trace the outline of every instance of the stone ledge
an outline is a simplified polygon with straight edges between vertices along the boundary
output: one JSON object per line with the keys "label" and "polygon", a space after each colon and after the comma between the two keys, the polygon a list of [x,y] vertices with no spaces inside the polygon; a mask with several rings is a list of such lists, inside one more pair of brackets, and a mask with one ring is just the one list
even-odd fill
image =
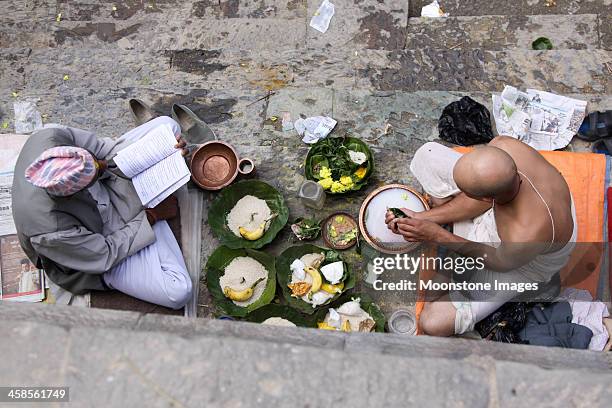
{"label": "stone ledge", "polygon": [[[149,332],[107,327],[73,327],[69,330],[47,323],[4,319],[0,320],[2,356],[0,366],[5,384],[70,386],[71,403],[80,406],[174,406],[313,406],[318,407],[349,406],[434,406],[507,407],[549,404],[553,406],[572,405],[605,407],[612,396],[610,371],[558,369],[544,370],[533,365],[499,361],[490,356],[473,356],[460,360],[424,355],[403,356],[379,354],[361,348],[344,352],[315,343],[304,345],[263,341],[252,334],[248,339],[231,336],[185,336],[178,332]],[[432,344],[434,339],[421,339]]]}
{"label": "stone ledge", "polygon": [[439,358],[449,360],[467,360],[484,356],[488,356],[496,360],[531,364],[546,368],[569,369],[588,369],[594,371],[604,371],[612,369],[612,360],[607,354],[585,351],[518,345],[511,345],[489,342],[460,339],[444,339],[425,336],[411,337],[389,334],[365,334],[357,333],[349,335],[302,328],[271,328],[252,323],[202,319],[187,319],[182,317],[150,314],[146,315],[130,312],[39,304],[13,304],[6,302],[0,302],[0,321],[18,321],[52,325],[72,329],[88,328],[93,330],[101,328],[127,330],[143,332],[164,332],[186,338],[202,337],[221,338],[231,338],[270,343],[323,348],[352,353],[366,351],[370,353],[408,358]]}

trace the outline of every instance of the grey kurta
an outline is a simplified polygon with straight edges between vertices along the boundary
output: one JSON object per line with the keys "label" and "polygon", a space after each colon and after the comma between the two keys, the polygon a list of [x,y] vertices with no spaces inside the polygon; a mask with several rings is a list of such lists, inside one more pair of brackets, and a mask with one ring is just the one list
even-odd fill
{"label": "grey kurta", "polygon": [[105,225],[98,210],[97,203],[89,190],[84,190],[70,197],[63,198],[49,196],[46,191],[30,184],[24,177],[25,169],[46,149],[57,146],[75,146],[84,148],[100,159],[108,159],[129,143],[125,140],[99,139],[91,132],[72,128],[48,128],[33,134],[24,145],[16,165],[13,186],[13,214],[21,245],[28,256],[38,267],[43,267],[51,280],[72,293],[81,294],[93,290],[104,290],[102,274],[124,259],[155,241],[155,235],[147,220],[144,210],[131,182],[110,174],[99,180],[93,190],[101,188],[107,191],[110,199],[109,217],[113,225]]}

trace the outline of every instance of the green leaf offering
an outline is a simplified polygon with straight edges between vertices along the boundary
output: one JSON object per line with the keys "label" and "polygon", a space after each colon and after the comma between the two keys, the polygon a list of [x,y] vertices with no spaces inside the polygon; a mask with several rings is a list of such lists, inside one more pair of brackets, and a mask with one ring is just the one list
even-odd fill
{"label": "green leaf offering", "polygon": [[[280,192],[268,184],[257,180],[246,180],[231,185],[223,189],[212,204],[208,214],[208,222],[214,235],[218,238],[221,244],[233,249],[242,248],[260,248],[272,241],[288,221],[289,211]],[[227,224],[227,218],[229,213],[235,207],[236,203],[247,195],[254,196],[265,201],[270,210],[273,215],[267,223],[267,228],[260,238],[253,240],[248,240],[242,237],[235,235],[229,228]]]}
{"label": "green leaf offering", "polygon": [[250,313],[246,316],[245,320],[250,322],[261,323],[270,318],[278,317],[289,321],[300,327],[316,327],[316,319],[312,316],[306,316],[294,309],[286,305],[272,304],[268,304]]}
{"label": "green leaf offering", "polygon": [[300,240],[313,240],[317,238],[321,232],[320,222],[314,219],[306,218],[298,218],[291,226],[292,231],[296,237]]}
{"label": "green leaf offering", "polygon": [[388,211],[392,212],[395,218],[406,218],[407,216],[401,209],[397,208],[388,208]]}
{"label": "green leaf offering", "polygon": [[[358,298],[360,299],[360,305],[362,309],[370,315],[376,324],[374,331],[379,332],[384,332],[386,320],[384,315],[378,306],[374,302],[370,296],[364,293],[355,293],[347,292],[328,306],[331,308],[337,309],[345,303]],[[327,316],[323,315],[320,320],[321,321]]]}
{"label": "green leaf offering", "polygon": [[[220,246],[211,255],[208,260],[205,267],[206,283],[215,305],[225,313],[231,316],[242,317],[259,308],[270,303],[273,299],[275,295],[276,285],[276,279],[275,262],[274,257],[262,252],[249,249],[232,249],[225,246]],[[221,287],[220,280],[225,273],[226,268],[236,257],[249,257],[261,264],[267,272],[267,280],[263,292],[259,298],[253,302],[243,307],[236,304],[224,293],[226,289]]]}
{"label": "green leaf offering", "polygon": [[[338,298],[344,292],[354,287],[355,283],[355,276],[347,263],[343,261],[339,254],[335,251],[309,244],[294,246],[287,249],[277,257],[276,261],[277,279],[280,285],[284,298],[288,305],[306,314],[313,314],[316,310],[321,308]],[[300,259],[306,254],[322,254],[322,262],[317,269],[319,270],[325,266],[342,260],[343,270],[339,285],[343,288],[336,292],[321,304],[314,307],[299,296],[294,295],[288,285],[292,283],[292,279],[293,273],[291,269],[291,265],[296,259]],[[320,273],[323,285],[331,285],[327,281],[322,273]],[[322,288],[311,296],[317,296],[318,291],[327,297],[326,293]]]}
{"label": "green leaf offering", "polygon": [[307,155],[305,165],[305,175],[307,179],[317,181],[329,194],[340,194],[360,190],[367,182],[374,170],[373,154],[364,142],[357,138],[346,136],[344,137],[327,137],[313,144]]}

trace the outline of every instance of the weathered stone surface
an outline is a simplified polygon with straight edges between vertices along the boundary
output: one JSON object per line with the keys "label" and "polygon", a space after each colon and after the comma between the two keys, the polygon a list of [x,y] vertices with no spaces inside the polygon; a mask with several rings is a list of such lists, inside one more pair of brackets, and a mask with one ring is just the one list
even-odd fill
{"label": "weathered stone surface", "polygon": [[608,50],[612,49],[612,12],[608,12],[599,16],[598,26],[600,34],[600,48]]}
{"label": "weathered stone surface", "polygon": [[612,390],[606,385],[605,380],[609,375],[584,371],[579,372],[567,370],[558,370],[552,371],[506,362],[495,362],[495,370],[497,377],[496,383],[500,407],[532,406],[547,407],[569,406],[596,407],[603,407],[608,405],[612,394]]}
{"label": "weathered stone surface", "polygon": [[594,49],[600,47],[598,32],[598,16],[594,14],[584,14],[580,15],[492,16],[477,16],[451,17],[443,19],[427,18],[410,18],[408,26],[406,48],[412,49],[433,48],[444,48],[459,49],[480,48],[488,50],[504,50],[514,48],[531,49],[533,41],[539,37],[546,37],[552,40],[555,49]]}
{"label": "weathered stone surface", "polygon": [[[404,47],[408,10],[408,1],[400,0],[369,2],[350,0],[337,0],[333,2],[335,9],[335,14],[326,33],[321,33],[309,26],[307,32],[307,42],[309,47],[333,48],[333,50],[346,48],[351,49],[400,49]],[[320,6],[321,0],[309,0],[307,24]]]}
{"label": "weathered stone surface", "polygon": [[[444,11],[454,16],[497,15],[528,15],[551,14],[593,14],[598,13],[610,7],[612,3],[608,0],[518,0],[510,2],[499,2],[487,0],[474,0],[467,2],[460,0],[443,0],[439,2]],[[420,16],[421,8],[425,5],[430,3],[430,0],[410,0],[410,16]]]}
{"label": "weathered stone surface", "polygon": [[[531,364],[496,361],[492,357],[475,355],[459,360],[417,354],[418,348],[405,354],[386,355],[369,348],[338,349],[333,345],[322,346],[315,336],[311,345],[299,345],[281,341],[285,332],[299,332],[305,330],[267,328],[268,332],[281,334],[275,341],[263,341],[255,332],[249,339],[226,332],[223,336],[122,330],[111,328],[81,327],[60,328],[48,323],[1,320],[3,358],[0,364],[6,384],[70,386],[70,405],[87,406],[307,406],[327,407],[338,406],[489,406],[607,406],[610,395],[608,384],[612,377],[609,371],[552,368],[546,371]],[[304,375],[305,367],[312,366],[313,362],[319,362],[317,375]],[[323,337],[364,337],[360,334],[350,335],[318,332]],[[417,340],[425,343],[451,340],[427,338],[416,339],[408,337],[407,342]],[[262,326],[224,322],[249,329]],[[320,389],[341,390],[346,392],[312,392]],[[567,350],[549,348],[561,355]],[[370,335],[384,340],[395,337]],[[516,347],[497,343],[498,348]],[[479,342],[473,342],[477,351]],[[593,353],[575,351],[584,355]]]}
{"label": "weathered stone surface", "polygon": [[489,366],[494,360],[530,364],[549,369],[588,369],[599,372],[609,370],[612,359],[605,354],[578,350],[502,344],[492,342],[457,339],[435,338],[424,336],[405,336],[390,334],[371,334],[355,333],[350,335],[319,330],[299,328],[278,328],[250,323],[205,319],[187,319],[177,316],[155,315],[141,315],[131,312],[103,310],[39,304],[18,304],[4,302],[0,304],[0,321],[27,321],[31,323],[52,324],[68,330],[78,328],[122,329],[147,332],[153,337],[163,332],[186,338],[201,336],[271,342],[313,347],[340,352],[382,354],[412,359],[419,358],[474,361],[484,358]]}
{"label": "weathered stone surface", "polygon": [[554,51],[512,50],[504,51],[459,50],[436,50],[368,51],[360,53],[356,68],[359,76],[358,87],[370,87],[381,90],[432,90],[501,91],[505,83],[521,88],[533,87],[559,93],[609,93],[612,85],[607,66],[612,56],[607,50],[562,50]]}
{"label": "weathered stone surface", "polygon": [[3,379],[3,384],[17,386],[63,386],[65,382],[66,363],[68,363],[70,348],[70,334],[68,330],[57,325],[7,319],[3,316],[0,320],[0,329],[3,333],[1,341],[3,350],[3,357],[0,361],[0,369]]}

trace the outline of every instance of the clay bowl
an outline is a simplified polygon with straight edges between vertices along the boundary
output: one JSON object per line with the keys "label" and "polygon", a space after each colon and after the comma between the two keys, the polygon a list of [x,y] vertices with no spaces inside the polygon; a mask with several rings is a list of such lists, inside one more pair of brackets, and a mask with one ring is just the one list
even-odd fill
{"label": "clay bowl", "polygon": [[356,244],[358,237],[344,244],[334,243],[328,232],[330,225],[334,223],[335,217],[340,216],[344,217],[346,222],[344,227],[337,233],[344,233],[348,231],[353,228],[358,229],[358,224],[356,220],[349,214],[345,212],[338,212],[329,216],[324,222],[322,228],[322,236],[327,246],[333,249],[344,250],[349,248]]}
{"label": "clay bowl", "polygon": [[237,153],[232,146],[224,142],[218,141],[211,141],[201,145],[193,154],[190,165],[193,181],[200,187],[206,190],[219,190],[233,182],[238,174],[248,174],[254,170],[253,162],[247,158],[240,160]]}

